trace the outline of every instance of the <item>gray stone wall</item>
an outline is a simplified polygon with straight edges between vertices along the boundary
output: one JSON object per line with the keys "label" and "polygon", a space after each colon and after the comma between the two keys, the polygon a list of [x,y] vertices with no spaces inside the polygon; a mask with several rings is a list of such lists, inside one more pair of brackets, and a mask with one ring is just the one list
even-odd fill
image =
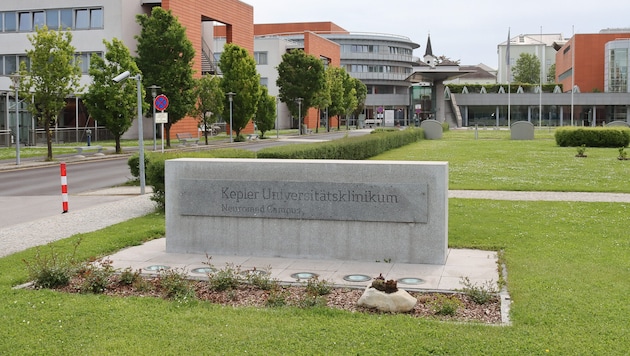
{"label": "gray stone wall", "polygon": [[447,255],[448,195],[448,165],[444,162],[341,161],[321,160],[201,159],[178,159],[166,161],[166,236],[167,252],[321,259],[332,259],[413,263],[444,264]]}

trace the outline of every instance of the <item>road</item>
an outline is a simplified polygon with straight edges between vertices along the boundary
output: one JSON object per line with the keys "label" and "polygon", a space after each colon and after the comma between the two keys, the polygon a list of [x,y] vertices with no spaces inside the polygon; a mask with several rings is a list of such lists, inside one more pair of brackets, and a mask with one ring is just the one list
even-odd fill
{"label": "road", "polygon": [[[54,165],[6,170],[0,171],[0,228],[28,222],[62,213],[61,181],[59,164]],[[96,205],[123,199],[126,196],[106,195],[84,195],[84,193],[123,184],[128,181],[131,177],[127,163],[127,156],[103,159],[67,163],[68,199],[70,211],[91,207]]]}
{"label": "road", "polygon": [[[67,163],[66,169],[69,193],[77,193],[119,185],[132,178],[127,163],[127,157],[111,158]],[[60,164],[56,165],[30,168],[0,171],[0,196],[40,196],[59,195],[61,191],[60,184]]]}
{"label": "road", "polygon": [[[59,163],[50,166],[24,167],[0,170],[0,228],[22,223],[28,222],[62,213],[61,181]],[[69,200],[69,211],[85,208],[123,199],[127,196],[105,194],[99,195],[98,190],[123,184],[132,178],[127,163],[127,157],[110,157],[106,158],[85,160],[67,163],[67,176]],[[278,140],[273,139],[234,143],[217,143],[207,146],[202,144],[187,149],[194,150],[230,147],[245,149],[256,151],[266,147],[296,143],[327,141],[344,137],[346,132],[332,132],[313,135],[282,137]],[[347,133],[351,136],[369,134],[370,130],[354,130]],[[275,138],[274,132],[270,132],[266,135],[271,138]]]}

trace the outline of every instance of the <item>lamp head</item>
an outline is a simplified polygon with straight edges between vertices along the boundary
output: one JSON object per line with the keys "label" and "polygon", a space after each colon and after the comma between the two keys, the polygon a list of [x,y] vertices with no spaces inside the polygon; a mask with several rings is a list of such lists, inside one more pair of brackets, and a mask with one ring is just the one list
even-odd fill
{"label": "lamp head", "polygon": [[126,79],[130,76],[130,72],[128,71],[126,71],[113,78],[113,81],[117,83],[118,83]]}

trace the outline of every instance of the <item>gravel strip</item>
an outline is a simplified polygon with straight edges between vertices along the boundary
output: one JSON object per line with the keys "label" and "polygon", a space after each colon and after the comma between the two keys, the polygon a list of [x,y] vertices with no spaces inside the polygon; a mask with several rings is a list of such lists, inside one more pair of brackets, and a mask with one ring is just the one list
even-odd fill
{"label": "gravel strip", "polygon": [[33,247],[46,244],[54,241],[66,238],[79,233],[85,233],[95,231],[130,219],[148,214],[156,209],[155,202],[150,200],[150,194],[145,194],[99,205],[58,215],[8,227],[0,230],[0,257],[4,256]]}

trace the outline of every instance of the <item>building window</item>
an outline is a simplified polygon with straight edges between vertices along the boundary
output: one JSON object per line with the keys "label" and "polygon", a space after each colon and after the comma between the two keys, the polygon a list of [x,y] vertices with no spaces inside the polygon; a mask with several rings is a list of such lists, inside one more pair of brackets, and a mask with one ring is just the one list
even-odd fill
{"label": "building window", "polygon": [[4,75],[10,75],[16,73],[18,68],[17,67],[17,57],[14,55],[6,55],[8,56],[4,56]]}
{"label": "building window", "polygon": [[86,9],[79,9],[75,10],[75,29],[89,29],[90,22],[89,19],[89,11]]}
{"label": "building window", "polygon": [[44,11],[36,11],[38,12],[33,12],[33,29],[39,29],[43,28],[46,23],[46,15]]}
{"label": "building window", "polygon": [[51,30],[100,29],[104,28],[103,8],[94,8],[90,9],[51,9],[34,11],[12,12],[0,12],[0,32],[31,32],[46,26]]}
{"label": "building window", "polygon": [[263,87],[268,87],[268,78],[264,77],[263,79],[261,76],[260,81],[260,85],[265,86]]}
{"label": "building window", "polygon": [[61,10],[60,11],[60,15],[61,29],[63,30],[72,29],[73,27],[73,14],[71,9],[63,9]]}
{"label": "building window", "polygon": [[610,50],[609,55],[609,81],[608,79],[609,92],[615,92],[622,93],[628,91],[628,48],[618,48]]}
{"label": "building window", "polygon": [[97,9],[91,9],[90,12],[90,28],[94,29],[103,28],[104,26],[103,11],[102,7]]}
{"label": "building window", "polygon": [[4,31],[7,32],[13,32],[17,31],[17,13],[15,12],[8,12],[4,13]]}
{"label": "building window", "polygon": [[28,31],[32,31],[32,22],[31,13],[29,12],[21,12],[23,13],[19,13],[19,31],[25,32]]}
{"label": "building window", "polygon": [[254,52],[254,58],[256,62],[257,65],[266,65],[268,64],[268,60],[267,57],[268,53],[266,52]]}
{"label": "building window", "polygon": [[47,10],[46,13],[46,24],[49,29],[53,29],[55,30],[59,28],[59,10]]}

